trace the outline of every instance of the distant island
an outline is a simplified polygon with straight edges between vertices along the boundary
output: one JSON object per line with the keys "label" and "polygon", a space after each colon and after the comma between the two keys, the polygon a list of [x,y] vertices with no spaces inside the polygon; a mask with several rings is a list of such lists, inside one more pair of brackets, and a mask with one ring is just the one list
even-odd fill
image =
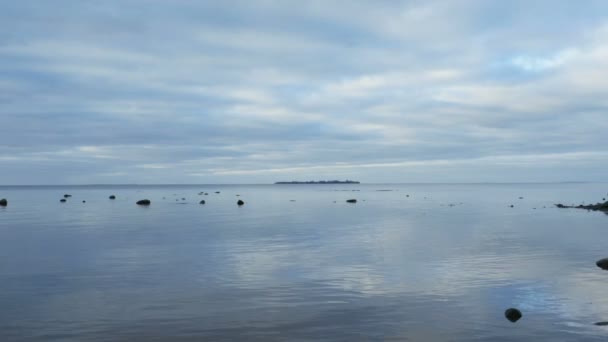
{"label": "distant island", "polygon": [[357,181],[347,180],[343,181],[337,180],[330,180],[324,181],[326,180],[323,180],[319,181],[298,181],[280,182],[276,182],[273,184],[359,184],[361,183]]}

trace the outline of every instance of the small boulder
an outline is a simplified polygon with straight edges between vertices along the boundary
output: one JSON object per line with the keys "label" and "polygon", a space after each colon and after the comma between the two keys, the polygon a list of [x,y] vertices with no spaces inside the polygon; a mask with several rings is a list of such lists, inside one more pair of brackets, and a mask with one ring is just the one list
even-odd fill
{"label": "small boulder", "polygon": [[9,204],[8,203],[7,199],[0,199],[0,206],[5,207]]}
{"label": "small boulder", "polygon": [[510,308],[505,311],[505,316],[510,322],[514,323],[518,321],[518,320],[522,318],[522,314],[518,309],[512,308]]}
{"label": "small boulder", "polygon": [[199,203],[199,204],[204,205],[205,204],[205,200],[201,200]]}
{"label": "small boulder", "polygon": [[116,196],[114,195],[112,195],[110,196],[109,197],[110,200],[115,200],[116,198]]}
{"label": "small boulder", "polygon": [[357,200],[355,199],[349,199],[345,201],[348,203],[357,203]]}
{"label": "small boulder", "polygon": [[604,270],[608,270],[608,258],[604,258],[599,260],[596,262],[596,265],[600,268]]}
{"label": "small boulder", "polygon": [[240,206],[244,205],[246,203],[244,201],[240,200],[238,200],[237,205]]}
{"label": "small boulder", "polygon": [[138,205],[140,205],[147,206],[151,204],[151,201],[147,199],[142,199],[144,200],[140,200],[135,203]]}
{"label": "small boulder", "polygon": [[66,201],[65,197],[64,199],[60,199],[61,204],[62,203],[65,203]]}

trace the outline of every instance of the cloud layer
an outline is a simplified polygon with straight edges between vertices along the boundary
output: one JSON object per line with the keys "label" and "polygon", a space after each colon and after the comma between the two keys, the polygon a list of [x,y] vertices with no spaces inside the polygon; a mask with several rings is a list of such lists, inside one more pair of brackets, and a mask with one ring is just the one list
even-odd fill
{"label": "cloud layer", "polygon": [[66,1],[0,1],[0,161],[3,184],[152,183],[253,183],[295,179],[350,178],[368,182],[462,182],[601,180],[608,163],[606,141],[608,125],[608,5],[603,1],[564,2],[544,1],[489,2],[485,1],[311,1],[300,3],[277,1]]}

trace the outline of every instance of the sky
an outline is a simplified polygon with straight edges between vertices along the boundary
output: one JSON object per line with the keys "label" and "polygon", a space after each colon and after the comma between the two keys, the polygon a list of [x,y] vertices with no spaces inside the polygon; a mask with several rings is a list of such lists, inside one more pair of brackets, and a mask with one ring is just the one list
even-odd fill
{"label": "sky", "polygon": [[288,180],[351,179],[367,183],[420,182],[527,182],[604,181],[608,162],[608,1],[566,1],[544,0],[307,1],[81,0],[0,0],[0,184],[152,184],[269,183]]}

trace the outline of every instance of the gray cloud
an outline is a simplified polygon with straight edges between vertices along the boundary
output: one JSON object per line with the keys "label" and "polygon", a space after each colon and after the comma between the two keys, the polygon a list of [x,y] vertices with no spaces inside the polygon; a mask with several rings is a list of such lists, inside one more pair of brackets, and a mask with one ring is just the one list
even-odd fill
{"label": "gray cloud", "polygon": [[501,181],[601,180],[607,163],[605,142],[608,77],[608,6],[602,0],[559,4],[552,1],[513,1],[506,3],[481,1],[345,2],[312,1],[298,4],[275,1],[173,1],[91,1],[0,1],[0,159],[4,184],[49,183],[245,183],[304,178],[355,178],[366,182]]}

